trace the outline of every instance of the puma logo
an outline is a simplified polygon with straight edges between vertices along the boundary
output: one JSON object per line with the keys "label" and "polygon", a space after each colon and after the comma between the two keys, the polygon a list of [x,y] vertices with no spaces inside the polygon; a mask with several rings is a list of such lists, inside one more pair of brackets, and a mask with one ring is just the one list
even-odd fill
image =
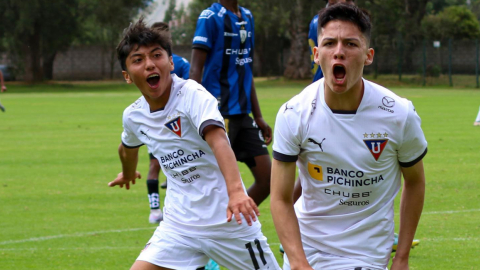
{"label": "puma logo", "polygon": [[288,109],[293,109],[293,107],[288,108],[290,107],[288,107],[288,103],[284,105],[286,106],[285,107],[284,114]]}
{"label": "puma logo", "polygon": [[[145,136],[150,140],[151,140],[149,136],[142,130],[140,130],[140,133]],[[147,129],[147,131],[148,131],[148,130]]]}
{"label": "puma logo", "polygon": [[319,143],[314,140],[315,139],[308,138],[308,142],[311,142],[318,145],[322,152],[324,152],[322,146],[322,144],[325,139],[325,138]]}

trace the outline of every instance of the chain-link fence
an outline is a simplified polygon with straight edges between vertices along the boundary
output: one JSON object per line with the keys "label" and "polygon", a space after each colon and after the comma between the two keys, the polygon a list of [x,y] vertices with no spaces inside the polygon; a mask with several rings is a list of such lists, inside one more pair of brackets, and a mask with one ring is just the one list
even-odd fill
{"label": "chain-link fence", "polygon": [[467,86],[479,87],[479,40],[456,40],[452,39],[438,40],[426,40],[419,42],[414,42],[406,43],[400,38],[396,40],[385,40],[377,39],[372,42],[372,46],[375,50],[375,55],[373,64],[365,68],[365,73],[375,76],[388,74],[398,76],[398,81],[407,80],[415,82],[421,85],[434,85]]}
{"label": "chain-link fence", "polygon": [[[387,76],[393,80],[421,85],[435,85],[475,87],[479,88],[479,40],[460,40],[448,39],[435,41],[431,40],[405,43],[402,39],[374,38],[371,45],[375,50],[374,63],[365,67],[365,74],[370,77]],[[106,52],[99,46],[72,46],[68,51],[57,54],[54,64],[53,76],[54,80],[97,80],[113,78],[117,79],[122,78],[120,67],[116,58],[112,56],[111,51]],[[282,76],[290,53],[289,47],[282,50],[273,50],[261,60],[256,52],[255,70],[265,69],[265,65],[271,65],[266,75],[256,71],[256,76]],[[191,55],[191,46],[176,46],[173,52],[189,60]],[[17,70],[17,79],[22,81],[22,72]],[[9,62],[5,57],[0,57],[0,63]]]}

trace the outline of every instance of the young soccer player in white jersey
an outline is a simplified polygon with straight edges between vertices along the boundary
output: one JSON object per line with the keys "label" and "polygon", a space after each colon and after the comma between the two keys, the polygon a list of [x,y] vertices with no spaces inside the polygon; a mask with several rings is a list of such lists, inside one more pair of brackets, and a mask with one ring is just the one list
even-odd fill
{"label": "young soccer player in white jersey", "polygon": [[[420,125],[421,121],[411,102],[382,87],[362,78],[364,66],[372,63],[374,52],[369,46],[371,24],[368,15],[353,5],[337,4],[320,11],[318,45],[315,49],[315,59],[324,72],[324,78],[312,84],[282,106],[278,112],[274,134],[271,203],[272,216],[280,239],[285,249],[284,269],[311,269],[334,270],[385,269],[389,261],[394,238],[393,201],[400,188],[402,174],[404,179],[400,210],[399,242],[391,270],[408,269],[408,263],[410,248],[423,207],[425,187],[425,179],[422,160],[427,150],[427,144]],[[302,195],[293,208],[292,197],[296,166],[299,166]]]}
{"label": "young soccer player in white jersey", "polygon": [[280,269],[260,229],[261,225],[257,219],[258,209],[252,199],[247,196],[236,162],[225,132],[223,119],[217,107],[217,100],[199,84],[192,80],[183,80],[169,73],[174,67],[172,59],[171,42],[169,35],[146,26],[142,19],[125,30],[123,39],[116,48],[126,82],[134,83],[143,95],[124,111],[122,141],[119,147],[119,153],[122,165],[122,171],[109,185],[129,188],[140,175],[136,170],[139,146],[146,145],[159,161],[168,180],[167,192],[164,209],[164,218],[131,269],[196,269],[204,266],[210,257],[229,269]]}

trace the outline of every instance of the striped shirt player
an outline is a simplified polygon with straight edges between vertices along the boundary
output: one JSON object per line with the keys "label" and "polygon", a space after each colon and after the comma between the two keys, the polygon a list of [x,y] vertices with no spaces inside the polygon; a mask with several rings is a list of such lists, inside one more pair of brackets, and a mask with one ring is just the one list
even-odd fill
{"label": "striped shirt player", "polygon": [[320,66],[315,63],[314,59],[313,48],[318,46],[318,39],[317,35],[318,23],[318,14],[313,17],[313,18],[309,25],[308,40],[308,42],[310,50],[311,66],[311,70],[313,77],[313,82],[317,81],[322,78],[323,78],[323,74],[321,69]]}
{"label": "striped shirt player", "polygon": [[219,3],[215,3],[201,13],[197,22],[193,43],[190,78],[202,84],[217,99],[220,112],[224,118],[227,133],[237,160],[246,164],[254,175],[255,181],[248,189],[249,196],[259,205],[270,195],[270,174],[271,162],[267,146],[271,142],[272,130],[263,118],[256,93],[253,79],[254,21],[252,14],[249,10],[239,6],[237,0],[220,0]]}
{"label": "striped shirt player", "polygon": [[193,48],[209,51],[205,64],[202,81],[202,85],[217,98],[219,105],[219,109],[222,115],[229,115],[248,114],[252,111],[250,97],[253,79],[252,69],[253,65],[254,31],[254,20],[250,10],[240,7],[241,15],[241,19],[219,3],[214,3],[211,7],[203,11],[198,18],[196,30],[193,40]]}
{"label": "striped shirt player", "polygon": [[[154,263],[157,258],[165,265],[177,269],[191,269],[178,260],[198,262],[195,267],[205,265],[209,257],[230,269],[254,269],[255,266],[272,267],[278,265],[260,229],[261,225],[258,220],[249,227],[242,215],[243,222],[239,225],[235,222],[227,222],[225,213],[229,199],[225,180],[212,150],[202,137],[204,128],[210,125],[214,125],[224,128],[223,119],[217,108],[217,102],[213,96],[200,85],[191,80],[183,80],[172,74],[173,81],[169,100],[164,109],[151,112],[149,105],[143,96],[125,110],[123,116],[123,125],[122,142],[125,147],[138,147],[144,144],[158,160],[168,181],[167,191],[163,210],[164,218],[144,250],[137,260],[144,260]],[[192,246],[203,245],[203,250],[207,255],[196,261],[190,253],[181,253],[178,243]],[[237,253],[222,246],[222,241],[236,245]],[[173,258],[170,265],[164,264],[172,254],[185,255]],[[156,246],[152,243],[171,243],[171,245]],[[187,238],[190,242],[183,243]],[[251,250],[255,255],[249,255]]]}
{"label": "striped shirt player", "polygon": [[[378,85],[363,79],[365,87],[363,99],[356,112],[332,111],[325,102],[324,93],[324,78],[309,86],[282,106],[277,115],[274,137],[273,154],[274,159],[286,162],[296,162],[298,168],[303,194],[294,206],[300,228],[301,236],[307,258],[313,254],[322,258],[315,269],[356,269],[360,267],[372,269],[385,269],[389,261],[393,242],[394,222],[393,204],[401,183],[401,174],[400,167],[410,167],[420,161],[427,152],[427,143],[420,126],[421,121],[411,102]],[[285,257],[287,267],[289,258]]]}
{"label": "striped shirt player", "polygon": [[174,69],[171,73],[171,74],[175,74],[179,77],[185,79],[189,79],[189,76],[190,64],[187,59],[184,58],[175,54],[172,54],[173,61],[174,65]]}

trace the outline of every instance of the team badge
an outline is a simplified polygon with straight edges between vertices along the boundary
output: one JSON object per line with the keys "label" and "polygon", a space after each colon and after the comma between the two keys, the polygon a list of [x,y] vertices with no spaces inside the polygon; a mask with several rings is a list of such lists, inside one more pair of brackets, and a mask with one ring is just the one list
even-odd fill
{"label": "team badge", "polygon": [[309,162],[308,163],[308,171],[311,177],[319,181],[323,181],[323,171],[322,166],[313,164]]}
{"label": "team badge", "polygon": [[372,139],[368,140],[364,140],[364,142],[367,147],[377,162],[380,156],[385,148],[388,142],[388,139]]}
{"label": "team badge", "polygon": [[174,133],[178,136],[180,137],[182,136],[181,125],[181,119],[179,116],[171,121],[166,123],[165,126]]}
{"label": "team badge", "polygon": [[247,37],[247,30],[246,32],[245,27],[246,26],[242,25],[240,31],[241,44],[242,43],[244,43]]}

